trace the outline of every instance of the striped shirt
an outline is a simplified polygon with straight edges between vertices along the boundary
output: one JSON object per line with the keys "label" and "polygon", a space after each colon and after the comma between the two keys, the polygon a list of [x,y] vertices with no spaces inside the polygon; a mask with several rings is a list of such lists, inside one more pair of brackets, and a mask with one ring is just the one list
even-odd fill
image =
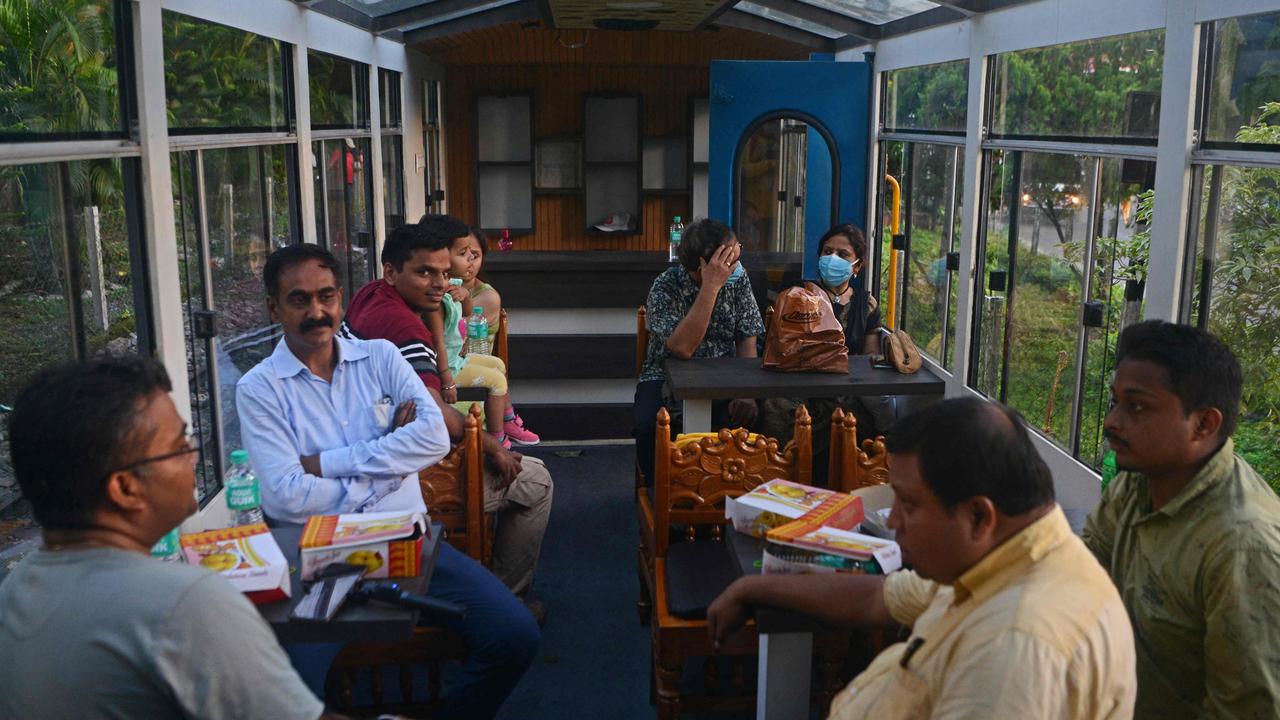
{"label": "striped shirt", "polygon": [[386,339],[395,345],[427,387],[437,390],[442,390],[434,339],[421,318],[401,297],[395,287],[381,280],[376,280],[366,284],[351,298],[340,333],[343,337],[361,339]]}

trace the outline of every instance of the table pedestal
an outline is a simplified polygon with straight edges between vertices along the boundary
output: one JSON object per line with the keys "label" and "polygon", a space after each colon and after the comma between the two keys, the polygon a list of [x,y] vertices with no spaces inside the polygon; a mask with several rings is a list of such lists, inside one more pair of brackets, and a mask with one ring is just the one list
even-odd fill
{"label": "table pedestal", "polygon": [[813,633],[760,633],[759,638],[758,687],[757,692],[757,720],[806,720],[809,715],[811,664],[813,641]]}
{"label": "table pedestal", "polygon": [[690,398],[682,401],[683,423],[683,432],[690,433],[709,432],[713,430],[711,417],[712,400],[702,398]]}

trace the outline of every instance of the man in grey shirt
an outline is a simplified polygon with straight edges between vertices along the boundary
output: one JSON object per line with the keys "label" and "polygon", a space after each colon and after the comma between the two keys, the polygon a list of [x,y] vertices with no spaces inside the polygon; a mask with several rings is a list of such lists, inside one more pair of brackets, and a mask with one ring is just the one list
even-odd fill
{"label": "man in grey shirt", "polygon": [[300,680],[266,623],[248,600],[220,577],[203,569],[152,559],[148,549],[196,510],[194,465],[199,453],[169,395],[170,383],[164,368],[153,360],[131,355],[57,367],[42,372],[19,394],[9,421],[12,458],[16,477],[43,531],[44,547],[26,558],[0,586],[0,718],[294,718],[312,720],[322,716],[323,705]]}

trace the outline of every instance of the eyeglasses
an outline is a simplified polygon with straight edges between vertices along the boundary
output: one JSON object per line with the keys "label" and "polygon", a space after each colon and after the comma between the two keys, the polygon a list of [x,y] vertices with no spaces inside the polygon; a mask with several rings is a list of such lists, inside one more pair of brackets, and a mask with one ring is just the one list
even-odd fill
{"label": "eyeglasses", "polygon": [[201,446],[199,438],[189,433],[185,438],[184,448],[176,451],[142,459],[125,466],[116,469],[107,474],[109,476],[117,472],[122,472],[136,469],[144,465],[190,454],[198,454],[201,450]]}

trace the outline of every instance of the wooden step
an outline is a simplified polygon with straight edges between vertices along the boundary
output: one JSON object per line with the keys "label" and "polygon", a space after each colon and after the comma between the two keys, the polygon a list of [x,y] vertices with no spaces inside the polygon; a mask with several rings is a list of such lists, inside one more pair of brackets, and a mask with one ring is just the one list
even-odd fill
{"label": "wooden step", "polygon": [[632,430],[632,404],[562,404],[552,405],[518,404],[519,413],[529,428],[540,435],[541,439],[547,441],[578,440],[622,439],[630,438]]}
{"label": "wooden step", "polygon": [[509,341],[509,376],[514,388],[524,380],[541,379],[583,379],[622,378],[635,379],[635,334],[625,335],[525,335],[511,337]]}

